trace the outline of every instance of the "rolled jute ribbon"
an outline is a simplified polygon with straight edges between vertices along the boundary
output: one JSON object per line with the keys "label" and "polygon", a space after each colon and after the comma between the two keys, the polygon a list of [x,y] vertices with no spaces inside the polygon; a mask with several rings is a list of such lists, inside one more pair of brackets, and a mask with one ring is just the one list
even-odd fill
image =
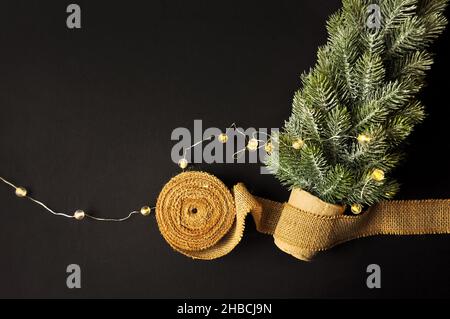
{"label": "rolled jute ribbon", "polygon": [[221,257],[232,251],[240,241],[244,232],[246,215],[252,214],[257,230],[262,233],[273,235],[275,244],[283,251],[301,260],[310,260],[319,252],[353,239],[376,235],[401,235],[450,234],[450,200],[424,200],[390,201],[382,202],[369,208],[365,213],[355,216],[344,215],[344,207],[327,203],[304,191],[297,189],[293,190],[288,203],[281,203],[254,196],[240,183],[233,187],[233,193],[217,178],[205,172],[184,172],[171,179],[163,188],[158,198],[156,210],[157,223],[161,233],[170,246],[177,251],[192,258],[209,260]]}

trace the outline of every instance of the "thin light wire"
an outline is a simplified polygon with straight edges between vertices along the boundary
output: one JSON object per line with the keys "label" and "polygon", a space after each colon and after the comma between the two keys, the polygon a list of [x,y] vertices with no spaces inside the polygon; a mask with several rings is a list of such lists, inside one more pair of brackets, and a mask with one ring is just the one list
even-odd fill
{"label": "thin light wire", "polygon": [[74,218],[74,216],[73,215],[69,215],[64,213],[59,213],[54,211],[45,204],[29,196],[26,196],[26,198],[37,204],[45,209],[52,214],[56,216],[59,216],[69,218]]}
{"label": "thin light wire", "polygon": [[19,188],[13,184],[2,177],[0,175],[0,180],[4,183],[10,186],[15,189]]}
{"label": "thin light wire", "polygon": [[231,124],[229,128],[234,128],[235,131],[245,137],[247,137],[247,135],[238,128],[234,122],[233,124]]}
{"label": "thin light wire", "polygon": [[197,146],[198,145],[203,143],[203,142],[212,140],[214,137],[215,136],[211,136],[207,138],[199,141],[184,149],[183,158],[186,159],[186,157],[187,151]]}
{"label": "thin light wire", "polygon": [[[30,196],[27,195],[23,197],[40,206],[50,213],[56,216],[64,217],[66,218],[73,219],[76,217],[73,215],[71,215],[54,211],[54,210],[49,207],[44,203]],[[138,211],[133,211],[123,218],[102,218],[93,216],[85,213],[85,217],[96,221],[107,222],[121,222],[125,221],[129,219],[134,215],[142,213]],[[0,176],[0,181],[9,186],[15,189],[19,188],[11,182]],[[153,211],[157,208],[153,207],[149,210]]]}
{"label": "thin light wire", "polygon": [[[122,222],[127,220],[131,218],[133,215],[138,214],[142,214],[138,211],[134,211],[130,213],[129,214],[129,215],[123,218],[116,219],[108,218],[103,218],[95,217],[91,215],[87,214],[85,215],[86,217],[97,221],[106,222]],[[152,206],[151,211],[152,211],[156,208]]]}

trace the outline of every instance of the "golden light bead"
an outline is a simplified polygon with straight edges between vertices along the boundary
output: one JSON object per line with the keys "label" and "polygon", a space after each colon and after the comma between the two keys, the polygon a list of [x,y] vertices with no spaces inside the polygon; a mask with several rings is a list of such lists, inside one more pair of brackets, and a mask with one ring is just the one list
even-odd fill
{"label": "golden light bead", "polygon": [[359,134],[357,138],[358,142],[361,144],[369,143],[371,141],[371,137],[365,134]]}
{"label": "golden light bead", "polygon": [[20,198],[22,198],[26,197],[28,192],[27,191],[25,188],[21,187],[17,187],[15,191],[15,195]]}
{"label": "golden light bead", "polygon": [[187,168],[188,164],[188,163],[187,159],[183,158],[179,160],[178,164],[181,169],[183,169]]}
{"label": "golden light bead", "polygon": [[144,216],[146,216],[150,215],[151,211],[151,208],[148,206],[144,206],[140,209],[140,213]]}
{"label": "golden light bead", "polygon": [[357,214],[356,215],[361,213],[363,208],[361,204],[352,204],[351,206],[351,210],[353,214]]}
{"label": "golden light bead", "polygon": [[266,153],[270,155],[271,154],[273,150],[273,146],[271,142],[269,142],[265,144],[264,148],[266,152]]}
{"label": "golden light bead", "polygon": [[247,145],[247,149],[251,151],[256,151],[258,148],[259,143],[257,139],[253,138],[251,139],[250,139]]}
{"label": "golden light bead", "polygon": [[227,143],[227,142],[229,138],[227,134],[223,133],[218,136],[218,141],[223,144],[226,143]]}
{"label": "golden light bead", "polygon": [[84,219],[86,215],[84,211],[82,210],[79,210],[75,211],[75,212],[73,216],[75,219],[80,221]]}
{"label": "golden light bead", "polygon": [[298,139],[296,140],[292,143],[292,147],[297,150],[300,150],[304,145],[304,141],[302,139]]}
{"label": "golden light bead", "polygon": [[375,181],[379,182],[383,181],[385,177],[385,172],[380,169],[375,169],[371,174],[371,178]]}

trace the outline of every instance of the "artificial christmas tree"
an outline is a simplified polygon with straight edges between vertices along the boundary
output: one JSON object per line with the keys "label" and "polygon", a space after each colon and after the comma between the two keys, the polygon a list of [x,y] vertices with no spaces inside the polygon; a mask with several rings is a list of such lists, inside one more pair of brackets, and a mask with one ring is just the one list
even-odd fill
{"label": "artificial christmas tree", "polygon": [[[448,22],[443,14],[448,0],[344,0],[342,8],[330,18],[327,24],[328,43],[317,51],[317,65],[302,77],[303,87],[296,93],[293,102],[292,114],[281,133],[273,138],[273,143],[278,146],[278,152],[272,152],[268,160],[268,165],[282,183],[293,189],[301,189],[331,204],[348,205],[354,213],[360,213],[364,205],[372,205],[384,199],[391,199],[398,191],[398,183],[389,175],[402,159],[402,144],[416,125],[424,119],[424,108],[416,96],[424,85],[425,71],[429,69],[433,61],[428,49],[431,43],[441,34]],[[378,25],[370,20],[379,18]],[[370,14],[372,10],[380,10],[374,14]]]}

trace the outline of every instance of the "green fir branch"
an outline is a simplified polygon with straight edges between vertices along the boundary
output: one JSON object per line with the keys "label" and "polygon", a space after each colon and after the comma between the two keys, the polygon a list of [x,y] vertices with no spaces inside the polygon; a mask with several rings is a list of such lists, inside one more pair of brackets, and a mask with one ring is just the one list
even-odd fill
{"label": "green fir branch", "polygon": [[[296,92],[293,100],[292,115],[276,139],[280,147],[268,157],[267,164],[282,183],[290,188],[301,188],[330,203],[371,205],[394,196],[399,186],[392,176],[392,172],[403,160],[402,145],[425,116],[424,108],[416,96],[425,84],[425,75],[433,63],[430,46],[444,30],[447,24],[444,13],[449,0],[342,0],[343,6],[327,20],[328,41],[318,49],[316,66],[302,75],[302,88]],[[366,23],[368,18],[367,7],[372,4],[378,4],[381,9],[380,29],[370,29]],[[384,178],[377,180],[371,176],[375,169],[384,172]],[[305,145],[300,150],[292,147],[294,141],[302,139]]]}

